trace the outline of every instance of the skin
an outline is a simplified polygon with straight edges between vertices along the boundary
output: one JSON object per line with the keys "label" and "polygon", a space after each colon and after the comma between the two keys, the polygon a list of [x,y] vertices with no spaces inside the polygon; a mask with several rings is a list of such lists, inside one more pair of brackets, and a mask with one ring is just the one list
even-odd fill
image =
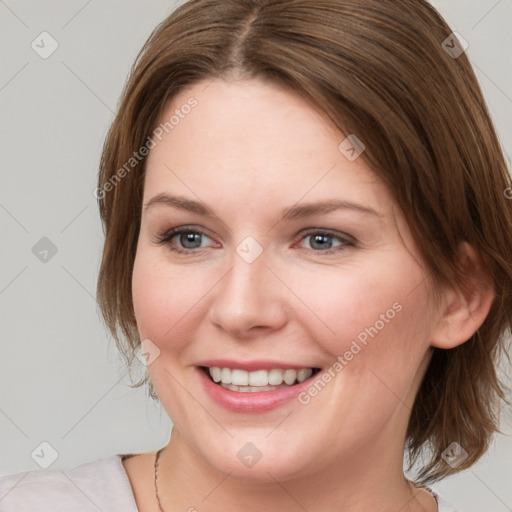
{"label": "skin", "polygon": [[[492,302],[492,291],[466,293],[454,288],[444,290],[441,304],[434,306],[427,272],[405,221],[381,180],[368,167],[361,156],[352,162],[337,148],[345,138],[316,107],[298,94],[256,79],[251,80],[202,82],[181,92],[167,107],[162,122],[192,96],[199,102],[148,154],[143,204],[163,192],[206,203],[216,214],[210,218],[157,203],[143,210],[132,281],[134,307],[141,339],[149,338],[161,353],[148,367],[153,385],[174,426],[172,436],[160,459],[159,492],[166,512],[189,510],[192,506],[202,512],[239,510],[254,511],[437,511],[433,497],[411,485],[403,476],[402,461],[406,428],[414,398],[434,347],[449,348],[466,341],[483,322]],[[229,412],[211,401],[199,381],[194,365],[207,358],[230,358],[238,360],[269,359],[328,369],[365,328],[372,326],[397,302],[402,308],[326,386],[304,406],[295,399],[262,414]],[[158,509],[153,487],[155,451],[124,460],[140,512]],[[282,218],[281,209],[298,204],[341,198],[376,210],[377,216],[348,209],[292,220]],[[184,237],[174,236],[172,244],[189,252],[183,255],[156,241],[160,235],[178,226],[190,226],[192,232],[202,229],[206,235],[184,248]],[[236,248],[247,236],[253,236],[264,252],[250,264],[236,253]],[[249,441],[263,454],[251,469],[241,463],[236,453]],[[468,245],[461,246],[461,261],[477,275],[480,261]],[[310,227],[332,234],[322,245],[304,231]],[[343,242],[348,236],[356,245]]]}

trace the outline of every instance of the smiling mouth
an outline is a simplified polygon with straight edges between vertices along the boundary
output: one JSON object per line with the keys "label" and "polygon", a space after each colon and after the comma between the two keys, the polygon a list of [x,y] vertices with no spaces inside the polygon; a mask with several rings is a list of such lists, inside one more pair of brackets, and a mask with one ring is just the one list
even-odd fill
{"label": "smiling mouth", "polygon": [[292,387],[301,383],[311,378],[319,372],[321,368],[279,369],[248,371],[240,369],[201,366],[200,368],[212,382],[223,388],[231,391],[244,392],[254,392],[271,391],[285,387]]}

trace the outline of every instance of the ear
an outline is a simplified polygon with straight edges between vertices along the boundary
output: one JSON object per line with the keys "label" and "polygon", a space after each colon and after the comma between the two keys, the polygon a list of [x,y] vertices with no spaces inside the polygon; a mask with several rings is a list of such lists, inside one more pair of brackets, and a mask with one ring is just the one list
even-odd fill
{"label": "ear", "polygon": [[459,246],[459,264],[464,270],[467,280],[463,288],[456,286],[448,287],[443,293],[443,307],[431,335],[431,345],[438,348],[449,349],[460,345],[469,339],[483,323],[489,312],[495,295],[489,279],[483,268],[482,262],[474,248],[466,242],[462,242]]}

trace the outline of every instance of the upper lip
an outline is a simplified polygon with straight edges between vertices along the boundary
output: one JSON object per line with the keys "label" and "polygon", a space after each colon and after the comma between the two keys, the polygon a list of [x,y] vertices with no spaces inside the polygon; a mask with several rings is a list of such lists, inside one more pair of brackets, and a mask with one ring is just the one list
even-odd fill
{"label": "upper lip", "polygon": [[296,363],[287,363],[279,361],[264,360],[239,361],[224,359],[211,359],[198,362],[196,366],[227,368],[236,369],[240,369],[248,371],[279,369],[302,369],[315,368],[315,366]]}

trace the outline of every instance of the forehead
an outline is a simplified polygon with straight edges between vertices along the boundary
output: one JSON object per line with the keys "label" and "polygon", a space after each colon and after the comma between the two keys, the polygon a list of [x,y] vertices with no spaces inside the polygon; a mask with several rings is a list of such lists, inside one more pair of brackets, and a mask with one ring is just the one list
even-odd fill
{"label": "forehead", "polygon": [[366,203],[383,212],[391,208],[392,204],[381,180],[367,167],[362,158],[350,161],[339,147],[346,138],[312,102],[295,92],[258,79],[227,82],[220,80],[206,80],[183,90],[168,103],[160,119],[161,139],[154,138],[155,144],[148,157],[145,196],[172,190],[188,195],[195,194],[214,203],[226,203],[226,191],[230,191],[232,201],[237,199],[246,207],[283,207],[301,200],[310,201],[336,197]]}

